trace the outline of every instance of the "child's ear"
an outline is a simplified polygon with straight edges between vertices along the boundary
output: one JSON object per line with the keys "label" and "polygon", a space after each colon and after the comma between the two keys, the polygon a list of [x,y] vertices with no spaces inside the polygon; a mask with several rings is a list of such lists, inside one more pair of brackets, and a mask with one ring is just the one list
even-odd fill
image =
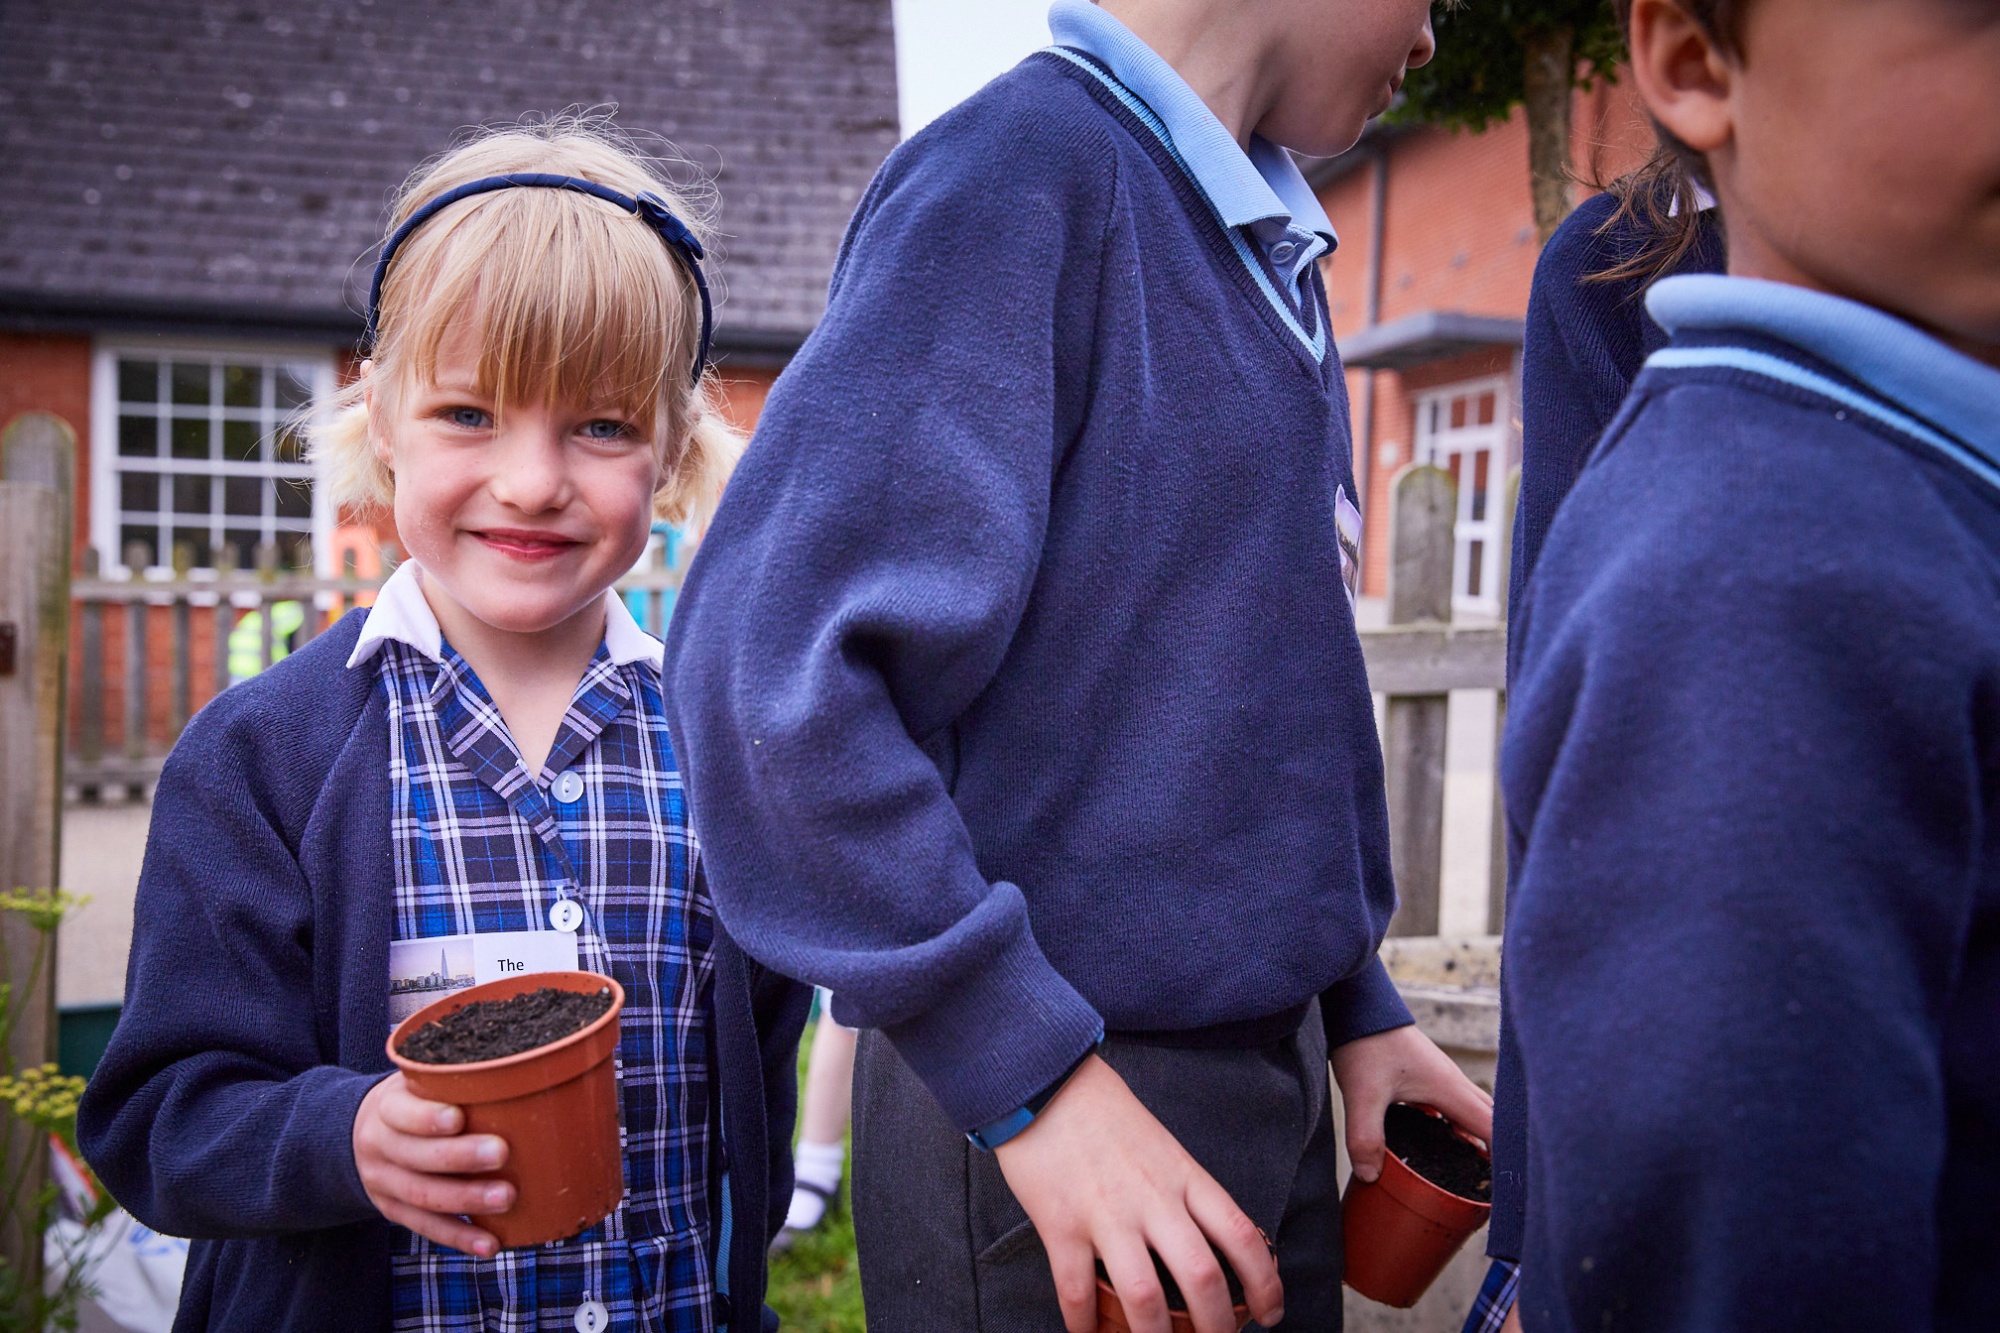
{"label": "child's ear", "polygon": [[1630,46],[1634,83],[1660,126],[1691,150],[1707,156],[1729,144],[1733,130],[1734,62],[1676,0],[1633,0],[1630,18]]}

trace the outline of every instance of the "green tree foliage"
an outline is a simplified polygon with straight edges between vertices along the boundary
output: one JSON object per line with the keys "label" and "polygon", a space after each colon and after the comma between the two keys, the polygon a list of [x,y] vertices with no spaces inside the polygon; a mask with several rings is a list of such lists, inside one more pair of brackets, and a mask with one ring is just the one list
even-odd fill
{"label": "green tree foliage", "polygon": [[1537,222],[1545,240],[1568,210],[1569,96],[1572,90],[1613,76],[1623,57],[1623,42],[1610,0],[1469,0],[1464,4],[1438,3],[1432,13],[1438,51],[1429,65],[1410,71],[1399,106],[1389,114],[1392,121],[1481,130],[1508,117],[1516,105],[1527,106],[1530,132],[1530,174],[1534,186]]}

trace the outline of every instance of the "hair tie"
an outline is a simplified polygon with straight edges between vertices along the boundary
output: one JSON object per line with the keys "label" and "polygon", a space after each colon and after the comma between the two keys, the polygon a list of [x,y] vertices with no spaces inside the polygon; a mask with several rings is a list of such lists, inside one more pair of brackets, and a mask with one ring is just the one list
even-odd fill
{"label": "hair tie", "polygon": [[701,309],[701,334],[693,371],[693,382],[699,384],[711,346],[713,317],[710,293],[700,262],[707,256],[699,240],[658,194],[648,191],[633,197],[593,181],[564,175],[540,173],[517,173],[479,179],[456,187],[422,205],[384,241],[372,279],[362,345],[372,355],[377,334],[380,296],[388,267],[399,247],[416,228],[447,206],[474,195],[516,187],[566,189],[602,199],[638,217],[655,231],[693,280],[699,294]]}

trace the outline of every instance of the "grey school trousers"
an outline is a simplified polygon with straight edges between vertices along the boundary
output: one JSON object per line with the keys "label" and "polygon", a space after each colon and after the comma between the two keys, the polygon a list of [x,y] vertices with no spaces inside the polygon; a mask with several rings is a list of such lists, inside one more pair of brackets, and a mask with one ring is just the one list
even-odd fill
{"label": "grey school trousers", "polygon": [[[974,1147],[945,1119],[928,1091],[878,1031],[861,1032],[854,1084],[853,1208],[869,1333],[1062,1333],[1063,1325],[1045,1250],[990,1154]],[[1324,1034],[1316,1003],[1296,1036],[1256,1049],[1181,1049],[1111,1038],[1102,1054],[1136,1094],[1258,1225],[1277,1240],[1286,1311],[1282,1333],[1338,1333],[1342,1326],[1340,1225],[1335,1132]]]}

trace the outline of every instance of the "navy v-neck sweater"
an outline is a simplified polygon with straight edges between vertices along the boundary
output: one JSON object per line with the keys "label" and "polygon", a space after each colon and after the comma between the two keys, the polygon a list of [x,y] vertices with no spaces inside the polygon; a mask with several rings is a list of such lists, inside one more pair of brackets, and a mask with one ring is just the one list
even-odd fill
{"label": "navy v-neck sweater", "polygon": [[1553,526],[1515,629],[1522,643],[1502,767],[1517,873],[1503,980],[1529,1101],[1521,1312],[1531,1330],[2000,1329],[2000,778],[2000,490],[1916,435],[1923,405],[1889,401],[1840,368],[1757,330],[1693,329],[1644,371]]}
{"label": "navy v-neck sweater", "polygon": [[1337,542],[1336,493],[1353,494],[1347,402],[1337,357],[1320,358],[1274,309],[1228,234],[1160,139],[1090,70],[1048,53],[1033,56],[891,154],[860,206],[841,253],[825,318],[773,389],[756,434],[691,570],[668,637],[669,708],[721,916],[744,947],[776,969],[831,986],[844,1020],[882,1028],[961,1128],[1003,1116],[1063,1072],[1100,1031],[1204,1028],[1268,1017],[1320,995],[1333,1044],[1409,1021],[1374,955],[1393,907],[1380,749]]}

